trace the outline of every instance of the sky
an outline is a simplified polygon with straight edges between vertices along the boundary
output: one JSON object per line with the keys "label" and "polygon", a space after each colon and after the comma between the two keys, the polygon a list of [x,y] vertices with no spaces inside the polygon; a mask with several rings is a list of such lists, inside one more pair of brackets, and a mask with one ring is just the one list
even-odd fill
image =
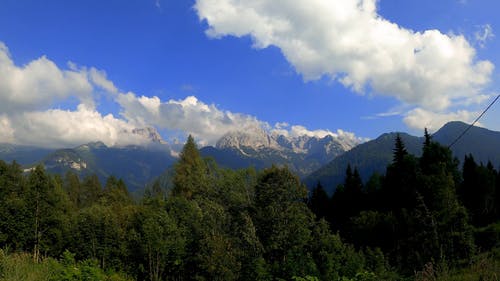
{"label": "sky", "polygon": [[[362,140],[375,138],[385,132],[402,131],[421,136],[425,127],[434,132],[450,120],[472,122],[500,92],[500,40],[496,34],[500,27],[500,3],[496,0],[288,0],[263,0],[255,1],[233,0],[74,0],[46,1],[0,0],[0,142],[49,147],[68,147],[99,140],[109,145],[137,144],[145,140],[131,132],[135,128],[154,127],[170,142],[184,140],[189,133],[202,145],[212,145],[225,133],[238,130],[250,132],[261,129],[294,137],[303,135],[320,136],[330,135]],[[500,102],[480,120],[480,125],[493,130],[500,130]]]}

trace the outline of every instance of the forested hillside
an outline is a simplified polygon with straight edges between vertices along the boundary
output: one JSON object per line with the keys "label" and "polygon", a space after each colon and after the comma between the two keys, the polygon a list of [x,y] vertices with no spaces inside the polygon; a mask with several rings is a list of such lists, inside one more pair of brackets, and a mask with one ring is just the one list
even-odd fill
{"label": "forested hillside", "polygon": [[[308,187],[313,188],[319,180],[322,183],[327,193],[331,195],[335,190],[336,186],[344,181],[345,171],[348,165],[356,166],[363,181],[367,181],[373,173],[384,174],[386,166],[391,163],[392,157],[392,149],[394,145],[394,140],[397,134],[398,134],[403,141],[408,152],[416,156],[420,156],[422,152],[422,143],[425,137],[418,137],[403,133],[394,133],[384,134],[373,140],[361,144],[335,158],[330,162],[306,177],[304,181]],[[477,162],[485,165],[490,161],[495,168],[500,168],[500,132],[494,131],[457,121],[453,121],[446,124],[432,135],[433,140],[448,148],[453,143],[451,149],[453,157],[457,157],[462,164],[466,155],[472,154]],[[457,139],[466,130],[468,132]]]}
{"label": "forested hillside", "polygon": [[427,136],[420,158],[408,153],[401,138],[396,137],[392,163],[387,168],[385,175],[375,175],[364,185],[355,166],[347,168],[345,181],[330,199],[319,183],[311,195],[295,175],[286,168],[272,167],[261,172],[252,169],[232,170],[219,168],[215,162],[201,157],[193,139],[189,137],[176,165],[173,177],[173,188],[167,194],[160,184],[153,185],[138,203],[132,200],[122,180],[111,177],[102,185],[97,176],[88,176],[82,179],[70,172],[63,177],[49,175],[41,165],[24,175],[18,164],[0,162],[0,280],[343,280],[497,280],[500,273],[500,174],[493,166],[477,164],[471,155],[466,157],[462,170],[449,151]]}

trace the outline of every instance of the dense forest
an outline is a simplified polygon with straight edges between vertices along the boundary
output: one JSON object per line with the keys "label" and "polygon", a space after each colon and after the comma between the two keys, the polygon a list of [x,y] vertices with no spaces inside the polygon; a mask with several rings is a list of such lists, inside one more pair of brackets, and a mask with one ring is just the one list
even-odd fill
{"label": "dense forest", "polygon": [[233,170],[219,168],[215,162],[201,157],[192,136],[188,138],[175,169],[172,188],[167,190],[158,183],[149,188],[141,200],[133,200],[122,180],[110,176],[102,187],[96,175],[81,179],[70,171],[64,177],[48,174],[41,165],[26,174],[16,162],[10,164],[0,161],[0,280],[299,280],[498,280],[500,276],[500,173],[489,163],[476,163],[472,155],[466,156],[461,166],[452,156],[451,151],[435,142],[426,134],[422,156],[418,158],[408,153],[400,137],[396,138],[392,164],[387,167],[385,175],[374,174],[364,185],[356,168],[348,166],[344,182],[330,198],[319,183],[310,194],[297,177],[285,167],[274,167],[257,172],[253,169]]}

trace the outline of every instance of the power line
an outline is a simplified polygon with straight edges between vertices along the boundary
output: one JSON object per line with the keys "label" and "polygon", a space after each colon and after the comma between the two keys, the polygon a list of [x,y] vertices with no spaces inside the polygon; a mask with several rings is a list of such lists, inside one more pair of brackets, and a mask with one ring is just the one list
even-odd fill
{"label": "power line", "polygon": [[474,122],[467,127],[452,143],[447,147],[450,148],[462,137],[466,134],[469,129],[473,127],[476,122],[487,112],[500,97],[500,93],[486,108],[474,121]]}

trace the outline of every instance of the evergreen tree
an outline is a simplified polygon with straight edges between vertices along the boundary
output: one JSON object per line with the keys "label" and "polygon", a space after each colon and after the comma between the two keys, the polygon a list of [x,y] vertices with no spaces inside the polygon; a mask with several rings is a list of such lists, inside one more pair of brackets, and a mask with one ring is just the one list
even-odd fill
{"label": "evergreen tree", "polygon": [[318,182],[316,186],[313,190],[308,202],[308,205],[311,210],[316,216],[317,219],[325,218],[328,216],[329,210],[329,206],[330,200],[326,192],[320,182]]}
{"label": "evergreen tree", "polygon": [[68,195],[71,202],[75,208],[81,206],[82,204],[81,199],[82,201],[82,195],[81,184],[78,175],[73,172],[71,170],[67,172],[65,176],[63,185],[64,189]]}
{"label": "evergreen tree", "polygon": [[406,155],[408,155],[408,153],[402,140],[401,137],[398,132],[398,134],[396,136],[395,143],[395,147],[393,150],[393,164],[398,165],[402,165],[404,161]]}
{"label": "evergreen tree", "polygon": [[104,188],[102,194],[103,199],[109,204],[116,205],[128,205],[132,203],[132,199],[124,182],[122,179],[118,179],[114,176],[110,176],[107,180]]}
{"label": "evergreen tree", "polygon": [[31,251],[31,243],[33,236],[31,215],[27,198],[29,196],[26,182],[20,166],[15,162],[9,165],[0,159],[0,248],[8,248],[17,251],[25,250],[26,251]]}
{"label": "evergreen tree", "polygon": [[200,154],[193,137],[190,134],[180,154],[179,160],[175,166],[175,174],[173,180],[173,187],[172,194],[175,196],[183,196],[188,199],[191,199],[194,195],[201,194],[207,187],[207,168]]}
{"label": "evergreen tree", "polygon": [[424,143],[424,147],[426,147],[430,146],[432,138],[432,137],[428,132],[427,128],[425,128],[424,131],[424,136],[425,140]]}
{"label": "evergreen tree", "polygon": [[452,155],[450,149],[442,146],[436,142],[432,142],[427,147],[425,145],[420,164],[422,170],[422,174],[419,178],[419,193],[423,196],[423,200],[436,221],[441,248],[440,258],[445,258],[451,262],[455,262],[463,258],[469,258],[473,252],[475,248],[472,235],[472,230],[466,209],[460,203],[456,192],[460,176],[458,176],[458,161]]}
{"label": "evergreen tree", "polygon": [[407,153],[404,143],[398,134],[395,140],[395,147],[393,151],[393,162],[387,167],[384,187],[380,193],[380,205],[382,209],[393,211],[395,214],[399,214],[402,209],[414,208],[416,205],[416,197],[418,166],[418,161],[414,156]]}
{"label": "evergreen tree", "polygon": [[80,203],[79,208],[88,207],[97,202],[102,194],[102,186],[97,175],[93,174],[85,177],[80,187],[80,191],[79,200]]}

